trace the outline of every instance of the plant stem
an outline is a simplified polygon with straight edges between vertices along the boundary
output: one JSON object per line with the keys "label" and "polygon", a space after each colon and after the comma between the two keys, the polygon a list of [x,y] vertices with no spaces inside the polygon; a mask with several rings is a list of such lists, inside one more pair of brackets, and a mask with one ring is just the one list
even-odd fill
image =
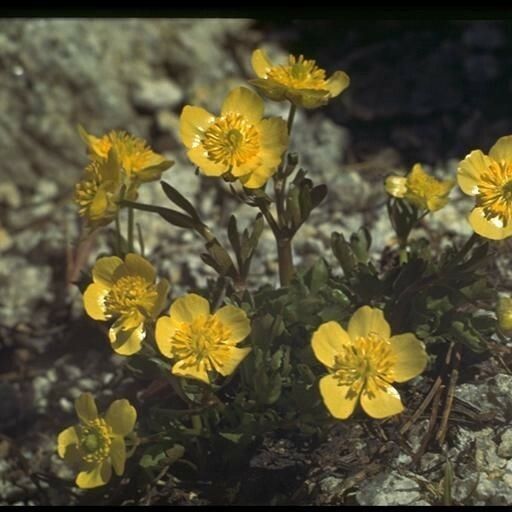
{"label": "plant stem", "polygon": [[128,230],[127,234],[128,250],[129,252],[133,252],[134,250],[134,211],[132,207],[128,207]]}
{"label": "plant stem", "polygon": [[[277,230],[273,229],[277,245],[279,272],[281,286],[288,286],[293,276],[294,270],[292,244],[292,237],[287,231],[285,217],[286,177],[283,171],[285,167],[283,157],[283,161],[277,172],[274,181],[274,186],[277,214]],[[288,136],[290,137],[296,112],[296,106],[291,102],[287,123]],[[268,222],[267,215],[263,212]]]}
{"label": "plant stem", "polygon": [[117,256],[122,257],[121,242],[122,238],[121,237],[121,230],[120,225],[119,212],[117,212],[115,219],[116,242],[116,252]]}

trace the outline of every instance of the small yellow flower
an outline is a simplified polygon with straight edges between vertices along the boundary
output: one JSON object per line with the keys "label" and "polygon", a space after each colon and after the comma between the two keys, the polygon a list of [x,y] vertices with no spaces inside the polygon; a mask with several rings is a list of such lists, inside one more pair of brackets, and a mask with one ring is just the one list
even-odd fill
{"label": "small yellow flower", "polygon": [[287,125],[282,118],[262,119],[264,108],[264,102],[257,94],[246,88],[240,86],[229,93],[223,104],[220,116],[215,116],[202,108],[188,105],[184,107],[180,119],[180,133],[182,141],[188,149],[187,156],[207,176],[232,176],[239,179],[246,188],[261,188],[275,172],[288,143]]}
{"label": "small yellow flower", "polygon": [[250,332],[250,322],[245,313],[242,309],[229,305],[222,307],[215,313],[211,315],[208,301],[199,295],[193,294],[188,294],[174,301],[170,309],[170,315],[159,318],[156,324],[156,342],[161,353],[174,361],[171,371],[175,375],[199,380],[210,384],[211,374],[214,370],[224,376],[230,375],[251,350],[250,348],[239,348],[235,346],[247,337]]}
{"label": "small yellow flower", "polygon": [[104,417],[99,416],[93,396],[89,393],[84,393],[75,402],[76,413],[80,421],[78,425],[67,428],[58,435],[57,450],[59,456],[78,472],[75,482],[78,487],[85,489],[95,488],[104,485],[110,481],[113,466],[116,475],[121,476],[124,472],[127,455],[125,437],[131,435],[137,418],[136,410],[126,399],[116,400],[109,407]]}
{"label": "small yellow flower", "polygon": [[413,167],[410,173],[406,176],[387,176],[385,183],[385,188],[389,195],[399,198],[403,198],[416,207],[433,212],[442,208],[446,205],[449,199],[449,194],[455,184],[453,180],[439,180],[434,177],[428,175],[423,169],[421,165],[417,163]]}
{"label": "small yellow flower", "polygon": [[457,177],[458,183],[463,192],[475,198],[476,202],[475,207],[469,217],[469,222],[476,233],[486,238],[499,240],[512,236],[512,136],[506,136],[500,138],[490,150],[489,155],[485,155],[481,150],[475,150],[469,153],[459,164]]}
{"label": "small yellow flower", "polygon": [[497,311],[498,322],[500,329],[506,333],[512,333],[512,297],[506,297],[504,296],[499,298],[498,302]]}
{"label": "small yellow flower", "polygon": [[79,212],[80,216],[84,217],[89,227],[93,229],[110,223],[115,217],[119,209],[119,195],[121,187],[121,177],[119,165],[116,152],[112,149],[105,160],[101,161],[92,161],[85,169],[85,178],[76,185],[74,198],[79,208]]}
{"label": "small yellow flower", "polygon": [[131,253],[126,255],[125,261],[116,256],[99,258],[92,271],[93,283],[88,286],[84,294],[84,306],[87,313],[92,319],[103,321],[116,319],[109,331],[109,337],[114,351],[122,355],[131,355],[139,351],[146,336],[146,324],[155,319],[160,312],[165,301],[169,287],[169,282],[165,278],[155,284],[156,272],[152,264],[139,255]]}
{"label": "small yellow flower", "polygon": [[414,334],[408,333],[392,336],[390,327],[380,309],[363,306],[354,313],[350,320],[347,332],[336,322],[332,321],[322,324],[312,336],[312,347],[317,359],[329,369],[330,374],[320,379],[320,391],[325,405],[335,418],[346,419],[352,414],[358,400],[366,413],[373,418],[383,418],[400,413],[404,409],[398,391],[392,386],[392,382],[405,382],[419,375],[426,368],[427,356],[422,342],[417,339]]}
{"label": "small yellow flower", "polygon": [[263,50],[257,48],[252,55],[252,67],[259,78],[248,81],[253,85],[265,96],[274,101],[288,100],[294,104],[306,108],[316,108],[326,104],[331,99],[337,96],[349,86],[350,80],[347,74],[343,71],[336,71],[330,78],[326,80],[326,71],[318,67],[314,60],[307,60],[301,55],[297,57],[289,55],[287,65],[274,65]]}
{"label": "small yellow flower", "polygon": [[112,131],[106,134],[101,137],[97,137],[88,133],[81,127],[78,128],[81,136],[87,145],[93,159],[100,160],[106,159],[112,147],[116,150],[120,164],[129,179],[137,183],[144,183],[160,179],[163,172],[172,166],[174,162],[168,160],[163,156],[154,152],[147,144],[144,140],[122,131]]}

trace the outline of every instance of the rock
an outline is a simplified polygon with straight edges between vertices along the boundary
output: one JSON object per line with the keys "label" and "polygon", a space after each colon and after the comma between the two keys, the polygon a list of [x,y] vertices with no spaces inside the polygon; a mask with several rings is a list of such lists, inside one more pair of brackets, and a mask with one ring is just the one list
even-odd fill
{"label": "rock", "polygon": [[512,428],[509,428],[503,432],[501,436],[501,442],[498,448],[497,452],[500,457],[508,458],[512,458]]}
{"label": "rock", "polygon": [[375,477],[371,478],[362,484],[356,495],[356,499],[359,504],[365,506],[393,506],[408,505],[429,504],[422,498],[419,484],[414,480],[395,471],[385,470]]}
{"label": "rock", "polygon": [[133,94],[133,102],[136,107],[152,112],[167,108],[174,108],[182,101],[183,97],[182,89],[173,81],[169,79],[141,79],[137,84]]}

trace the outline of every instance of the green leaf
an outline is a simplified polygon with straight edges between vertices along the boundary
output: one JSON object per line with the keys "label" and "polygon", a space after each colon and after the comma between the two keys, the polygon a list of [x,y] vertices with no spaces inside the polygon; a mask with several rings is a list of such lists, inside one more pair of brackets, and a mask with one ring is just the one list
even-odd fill
{"label": "green leaf", "polygon": [[175,204],[190,215],[196,222],[201,223],[200,218],[194,206],[180,193],[173,187],[169,184],[161,180],[161,185],[164,192],[169,199]]}
{"label": "green leaf", "polygon": [[146,211],[158,214],[168,222],[175,226],[190,229],[199,229],[202,227],[202,223],[196,221],[190,217],[174,210],[163,207],[128,201],[122,201],[122,205],[131,207],[137,210]]}

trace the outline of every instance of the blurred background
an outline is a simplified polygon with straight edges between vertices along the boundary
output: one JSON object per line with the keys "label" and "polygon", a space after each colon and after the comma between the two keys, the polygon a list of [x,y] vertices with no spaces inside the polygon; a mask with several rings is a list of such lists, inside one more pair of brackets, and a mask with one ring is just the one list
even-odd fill
{"label": "blurred background", "polygon": [[[333,229],[348,234],[364,224],[372,229],[376,255],[394,239],[385,212],[384,176],[397,170],[408,171],[416,161],[431,167],[439,177],[454,176],[458,161],[474,148],[486,152],[498,137],[512,133],[511,97],[512,89],[512,23],[500,21],[351,21],[301,20],[285,24],[252,20],[220,19],[0,19],[0,431],[17,438],[33,466],[45,471],[64,472],[54,453],[54,435],[71,416],[72,400],[82,391],[109,392],[119,362],[96,329],[83,318],[79,293],[67,283],[78,275],[74,251],[81,229],[71,197],[88,158],[76,128],[79,123],[96,136],[112,129],[123,129],[148,140],[152,147],[177,162],[163,177],[198,206],[200,213],[220,232],[232,212],[237,214],[242,224],[250,222],[256,212],[238,204],[218,181],[196,177],[178,137],[179,115],[184,104],[201,105],[216,113],[229,89],[253,77],[250,60],[253,49],[263,46],[277,62],[289,53],[303,54],[331,73],[341,68],[351,76],[350,88],[324,108],[298,114],[291,148],[301,152],[301,164],[316,183],[327,182],[329,197],[298,235],[295,251],[297,264],[305,266],[321,254],[330,260],[329,237]],[[198,258],[203,243],[191,234],[169,226],[156,217],[137,212],[137,219],[142,225],[150,257],[173,283],[175,296],[185,288],[204,286],[211,273]],[[429,221],[433,241],[471,233],[465,218],[471,203],[454,190],[454,201]],[[0,443],[0,494],[7,504],[30,499],[30,478],[20,488],[13,449]],[[270,233],[264,233],[254,267],[254,282],[275,281],[274,243]],[[82,264],[88,266],[100,252],[108,249],[109,234],[107,229],[94,239]],[[158,184],[142,187],[140,201],[167,204]],[[267,104],[267,114],[286,115],[285,105]],[[510,285],[510,276],[505,275],[504,287]]]}

